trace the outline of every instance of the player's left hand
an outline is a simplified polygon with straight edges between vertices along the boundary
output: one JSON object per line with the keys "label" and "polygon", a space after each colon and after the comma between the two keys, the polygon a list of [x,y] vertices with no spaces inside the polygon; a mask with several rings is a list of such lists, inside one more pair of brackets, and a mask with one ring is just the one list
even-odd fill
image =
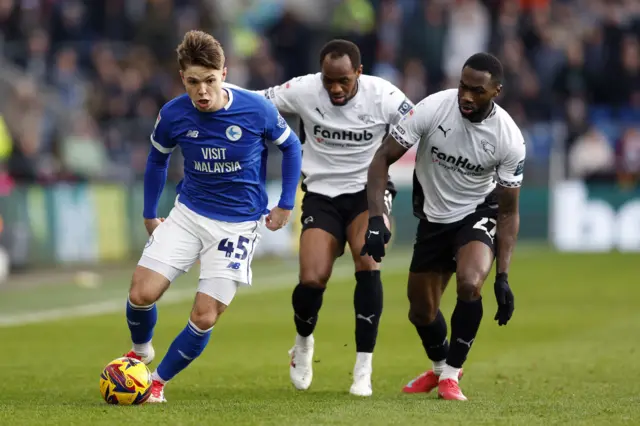
{"label": "player's left hand", "polygon": [[498,306],[497,312],[494,318],[498,323],[499,326],[506,325],[510,319],[514,311],[514,296],[508,282],[508,277],[506,273],[497,274],[494,286],[494,290]]}
{"label": "player's left hand", "polygon": [[389,241],[391,237],[391,233],[385,224],[383,216],[375,216],[370,218],[364,245],[360,254],[361,256],[370,255],[377,263],[381,263],[382,259],[385,255],[385,246]]}
{"label": "player's left hand", "polygon": [[282,228],[287,225],[289,218],[291,214],[291,210],[287,210],[277,207],[273,207],[266,218],[266,228],[272,231],[276,231]]}
{"label": "player's left hand", "polygon": [[160,224],[161,223],[165,221],[165,218],[155,218],[153,219],[144,219],[144,224],[147,231],[149,235],[152,235],[155,230]]}

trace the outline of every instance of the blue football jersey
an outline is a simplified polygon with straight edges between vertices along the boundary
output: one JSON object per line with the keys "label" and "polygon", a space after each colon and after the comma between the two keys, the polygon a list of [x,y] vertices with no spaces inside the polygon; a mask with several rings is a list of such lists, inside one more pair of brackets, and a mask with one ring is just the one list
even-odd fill
{"label": "blue football jersey", "polygon": [[160,111],[151,138],[152,147],[165,154],[169,154],[179,145],[184,158],[184,177],[177,187],[179,201],[195,212],[205,217],[228,222],[237,222],[255,220],[267,213],[267,196],[265,188],[266,175],[267,141],[277,145],[299,143],[297,139],[288,137],[292,134],[286,122],[271,103],[260,95],[235,87],[225,87],[230,101],[222,108],[214,112],[199,112],[186,94],[169,101]]}

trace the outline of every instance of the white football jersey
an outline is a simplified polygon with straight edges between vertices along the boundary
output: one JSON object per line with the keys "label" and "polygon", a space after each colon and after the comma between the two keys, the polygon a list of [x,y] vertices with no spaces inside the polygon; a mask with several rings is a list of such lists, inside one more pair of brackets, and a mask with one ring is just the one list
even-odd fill
{"label": "white football jersey", "polygon": [[375,153],[388,132],[413,105],[406,97],[402,91],[386,80],[374,76],[360,75],[357,93],[345,106],[334,106],[322,84],[321,73],[316,73],[295,78],[281,85],[260,91],[267,99],[271,100],[281,113],[297,114],[301,119],[300,138],[304,144],[302,163],[303,184],[307,191],[322,194],[330,197],[357,192],[365,189],[368,168]]}
{"label": "white football jersey", "polygon": [[458,108],[458,89],[449,89],[431,95],[419,102],[391,131],[392,137],[400,144],[408,149],[418,142],[414,175],[414,209],[416,216],[437,223],[452,223],[460,220],[476,210],[494,190],[497,184],[508,187],[518,187],[522,184],[526,149],[521,131],[507,112],[496,104],[487,118],[480,123],[473,123],[463,117]]}

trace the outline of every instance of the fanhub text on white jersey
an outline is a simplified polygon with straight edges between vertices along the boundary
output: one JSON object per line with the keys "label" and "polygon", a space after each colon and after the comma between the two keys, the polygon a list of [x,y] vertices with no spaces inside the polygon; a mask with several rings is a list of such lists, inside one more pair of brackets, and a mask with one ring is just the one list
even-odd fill
{"label": "fanhub text on white jersey", "polygon": [[343,194],[355,193],[364,189],[367,181],[367,170],[376,151],[392,125],[396,124],[413,106],[402,91],[386,80],[368,75],[360,75],[357,93],[345,106],[334,106],[330,101],[327,93],[323,86],[320,72],[295,78],[284,84],[261,91],[266,98],[272,101],[281,113],[296,114],[301,119],[300,138],[303,143],[302,171],[304,179],[303,184],[307,191],[333,197]]}
{"label": "fanhub text on white jersey", "polygon": [[477,209],[494,190],[497,184],[507,187],[518,187],[522,184],[526,150],[524,138],[520,130],[508,113],[496,104],[487,118],[481,122],[473,123],[463,117],[458,108],[457,88],[436,93],[422,100],[390,131],[396,141],[407,149],[418,143],[414,176],[414,203],[416,216],[437,223],[451,223],[462,219]]}

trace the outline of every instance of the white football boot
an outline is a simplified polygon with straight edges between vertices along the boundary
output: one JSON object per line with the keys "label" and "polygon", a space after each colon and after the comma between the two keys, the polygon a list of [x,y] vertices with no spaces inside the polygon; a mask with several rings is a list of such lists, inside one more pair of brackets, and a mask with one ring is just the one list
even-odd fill
{"label": "white football boot", "polygon": [[372,386],[371,382],[372,368],[372,353],[357,353],[356,361],[353,372],[353,383],[350,389],[350,394],[358,396],[367,397],[372,395]]}
{"label": "white football boot", "polygon": [[313,375],[312,365],[314,348],[314,341],[313,334],[305,338],[298,335],[297,334],[295,346],[289,351],[290,361],[290,379],[295,388],[299,390],[307,390],[310,386]]}

